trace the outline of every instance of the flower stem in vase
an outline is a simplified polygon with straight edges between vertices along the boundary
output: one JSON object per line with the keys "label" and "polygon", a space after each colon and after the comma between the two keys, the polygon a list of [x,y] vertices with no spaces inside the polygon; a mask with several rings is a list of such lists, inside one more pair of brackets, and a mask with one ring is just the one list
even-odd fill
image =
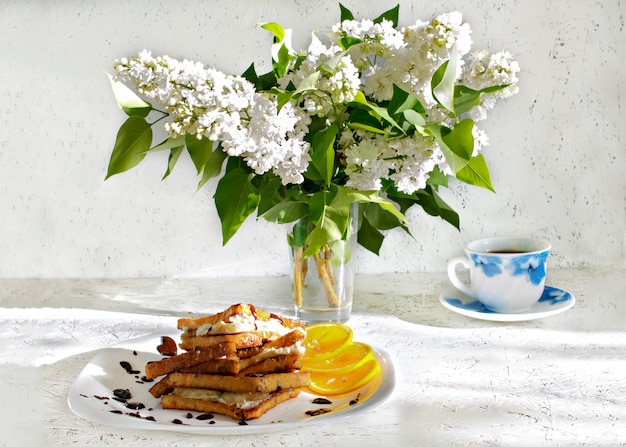
{"label": "flower stem in vase", "polygon": [[303,267],[306,263],[303,263],[302,256],[303,247],[296,247],[294,251],[293,278],[293,292],[294,304],[298,307],[302,306],[303,301],[302,290],[304,282]]}
{"label": "flower stem in vase", "polygon": [[302,263],[301,273],[302,287],[305,288],[307,287],[306,283],[306,279],[308,271],[308,259],[307,258],[303,259],[302,260],[301,265]]}
{"label": "flower stem in vase", "polygon": [[[334,273],[332,273],[332,267],[328,261],[320,255],[319,251],[314,256],[315,261],[318,272],[318,276],[323,287],[327,298],[330,305],[335,307],[339,307],[340,301],[335,292],[333,288],[333,283],[331,278],[331,274],[334,279]],[[327,269],[327,264],[331,268]]]}
{"label": "flower stem in vase", "polygon": [[324,250],[324,261],[325,265],[330,281],[332,285],[336,285],[337,283],[337,279],[334,273],[331,262],[332,253],[329,245],[325,244],[323,248]]}

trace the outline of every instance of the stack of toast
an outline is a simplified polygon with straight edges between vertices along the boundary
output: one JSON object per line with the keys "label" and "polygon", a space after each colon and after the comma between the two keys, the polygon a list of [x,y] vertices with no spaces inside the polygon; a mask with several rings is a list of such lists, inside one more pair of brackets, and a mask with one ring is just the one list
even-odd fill
{"label": "stack of toast", "polygon": [[303,323],[260,310],[249,304],[236,304],[217,314],[199,318],[182,318],[178,320],[178,328],[182,331],[180,347],[184,352],[147,364],[145,371],[148,379],[165,376],[150,388],[150,393],[155,397],[160,397],[163,408],[180,409],[223,414],[242,421],[257,418],[275,406],[297,396],[310,383],[309,374],[300,370],[300,361],[304,354],[303,340],[306,334]]}

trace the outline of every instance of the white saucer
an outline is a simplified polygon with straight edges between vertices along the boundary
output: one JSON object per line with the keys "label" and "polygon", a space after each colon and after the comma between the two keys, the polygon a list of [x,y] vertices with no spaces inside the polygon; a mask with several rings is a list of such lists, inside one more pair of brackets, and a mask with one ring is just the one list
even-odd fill
{"label": "white saucer", "polygon": [[467,316],[483,320],[507,322],[524,321],[543,318],[564,312],[572,307],[575,303],[575,297],[569,292],[555,287],[545,286],[542,296],[536,304],[526,311],[518,313],[497,313],[487,309],[479,302],[456,289],[451,288],[440,295],[439,300],[443,306],[457,313]]}

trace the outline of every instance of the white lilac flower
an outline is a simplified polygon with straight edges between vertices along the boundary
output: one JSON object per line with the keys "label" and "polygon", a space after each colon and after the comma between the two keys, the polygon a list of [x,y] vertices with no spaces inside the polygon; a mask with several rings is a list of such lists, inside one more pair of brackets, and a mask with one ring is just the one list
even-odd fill
{"label": "white lilac flower", "polygon": [[[348,55],[341,57],[333,73],[322,71],[317,83],[315,92],[305,95],[303,104],[305,109],[312,115],[332,118],[334,111],[333,105],[353,101],[360,87],[359,72]],[[311,43],[307,50],[306,57],[295,71],[284,76],[280,81],[280,87],[285,88],[291,83],[297,87],[311,75],[319,71],[322,66],[336,55],[343,51],[336,45],[325,46],[314,33],[311,39]]]}
{"label": "white lilac flower", "polygon": [[303,138],[309,129],[305,126],[309,118],[288,102],[278,113],[274,99],[270,96],[258,94],[255,103],[248,109],[249,119],[247,126],[241,133],[228,134],[228,138],[221,139],[225,151],[232,156],[241,156],[257,175],[261,175],[271,170],[280,177],[283,184],[300,183],[304,180],[303,174],[311,160],[308,152],[309,144]]}
{"label": "white lilac flower", "polygon": [[474,139],[473,157],[478,155],[483,149],[485,147],[489,144],[489,139],[487,134],[482,130],[474,126],[472,130],[472,134]]}
{"label": "white lilac flower", "polygon": [[461,57],[470,51],[472,43],[471,36],[471,30],[468,24],[462,22],[462,14],[457,11],[439,15],[434,19],[428,23],[418,21],[415,26],[404,28],[404,35],[408,45],[420,50],[425,58],[436,63],[441,63],[449,58],[451,50],[455,47],[459,57]]}
{"label": "white lilac flower", "polygon": [[[503,51],[491,54],[486,50],[473,52],[470,56],[470,62],[464,69],[463,75],[462,79],[466,85],[478,90],[488,87],[501,85],[514,84],[518,82],[517,74],[520,70],[519,65],[512,57],[510,53]],[[516,86],[509,90],[505,89],[498,91],[500,97],[507,97],[517,92]]]}
{"label": "white lilac flower", "polygon": [[259,176],[272,169],[280,177],[283,183],[300,183],[304,180],[302,174],[306,169],[310,160],[308,152],[309,145],[304,139],[308,131],[309,117],[300,110],[287,103],[278,113],[275,97],[256,92],[253,84],[241,77],[228,75],[213,69],[207,69],[202,64],[185,61],[180,62],[167,56],[152,58],[149,52],[144,51],[135,56],[118,61],[115,66],[117,73],[116,79],[136,87],[139,92],[169,114],[170,121],[165,122],[164,127],[170,137],[189,134],[207,138],[212,141],[220,141],[225,152],[230,156],[242,157]]}
{"label": "white lilac flower", "polygon": [[381,178],[387,177],[389,172],[389,166],[383,157],[379,142],[375,139],[367,139],[345,148],[344,153],[346,160],[346,165],[345,172],[349,176],[345,186],[359,190],[378,190],[382,187]]}
{"label": "white lilac flower", "polygon": [[400,31],[404,39],[404,45],[396,45],[391,53],[392,57],[387,58],[378,65],[363,72],[362,79],[365,94],[370,96],[379,101],[390,100],[393,94],[393,84],[397,85],[418,98],[431,115],[435,113],[432,119],[441,120],[446,115],[436,111],[437,103],[431,94],[431,82],[432,76],[439,66],[450,58],[453,48],[457,50],[459,73],[463,63],[461,57],[471,49],[471,30],[468,24],[462,22],[462,15],[458,11],[440,15],[430,22],[417,21],[413,26],[405,27]]}
{"label": "white lilac flower", "polygon": [[448,164],[442,151],[440,147],[436,143],[432,153],[432,158],[441,172],[445,175],[450,176],[454,174],[452,170]]}
{"label": "white lilac flower", "polygon": [[416,134],[409,138],[394,140],[390,142],[390,146],[396,153],[396,163],[394,172],[390,177],[394,182],[398,190],[407,194],[412,194],[420,189],[424,188],[429,177],[429,173],[434,169],[438,161],[433,155],[433,149],[436,145],[432,139]]}
{"label": "white lilac flower", "polygon": [[365,70],[369,66],[376,63],[376,58],[390,58],[394,56],[396,50],[403,47],[405,44],[401,33],[394,28],[392,22],[385,19],[378,23],[374,23],[372,20],[364,19],[359,21],[355,20],[346,20],[333,26],[328,36],[334,44],[338,44],[339,40],[346,37],[356,38],[363,42],[350,48],[349,53],[356,67],[361,71]]}
{"label": "white lilac flower", "polygon": [[389,140],[382,138],[363,138],[357,143],[348,135],[342,135],[339,143],[348,145],[343,149],[346,165],[345,171],[348,176],[346,186],[356,189],[364,190],[381,189],[381,179],[386,178],[392,179],[398,190],[407,194],[412,194],[425,187],[430,173],[437,166],[444,170],[449,171],[442,153],[432,139],[417,134],[409,138]]}
{"label": "white lilac flower", "polygon": [[507,87],[494,92],[482,95],[480,103],[470,111],[469,116],[476,121],[484,120],[487,116],[487,112],[494,107],[497,99],[506,98],[516,94],[518,90],[517,83],[518,81],[517,74],[520,70],[519,64],[513,59],[511,54],[505,51],[502,51],[492,54],[485,50],[474,52],[470,55],[470,62],[464,67],[460,81],[463,84],[476,90],[480,90],[490,87],[507,85]]}

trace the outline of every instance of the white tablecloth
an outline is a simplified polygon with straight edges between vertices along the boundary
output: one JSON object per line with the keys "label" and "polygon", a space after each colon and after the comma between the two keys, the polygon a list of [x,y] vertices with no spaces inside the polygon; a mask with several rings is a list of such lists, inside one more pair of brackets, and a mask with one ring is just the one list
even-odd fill
{"label": "white tablecloth", "polygon": [[297,429],[245,436],[215,436],[122,429],[93,423],[73,414],[67,404],[68,388],[95,353],[122,341],[176,327],[176,318],[191,311],[201,313],[219,311],[235,301],[251,302],[261,308],[289,314],[289,292],[286,278],[80,280],[0,280],[0,446],[74,445],[185,446],[377,445],[461,446],[626,445],[626,269],[550,271],[549,284],[571,291],[577,304],[565,313],[543,319],[514,323],[488,322],[459,315],[438,304],[439,292],[449,287],[444,274],[380,275],[358,276],[353,316],[349,322],[358,338],[373,340],[391,355],[398,376],[395,391],[384,403],[368,412],[330,424],[310,424]]}

